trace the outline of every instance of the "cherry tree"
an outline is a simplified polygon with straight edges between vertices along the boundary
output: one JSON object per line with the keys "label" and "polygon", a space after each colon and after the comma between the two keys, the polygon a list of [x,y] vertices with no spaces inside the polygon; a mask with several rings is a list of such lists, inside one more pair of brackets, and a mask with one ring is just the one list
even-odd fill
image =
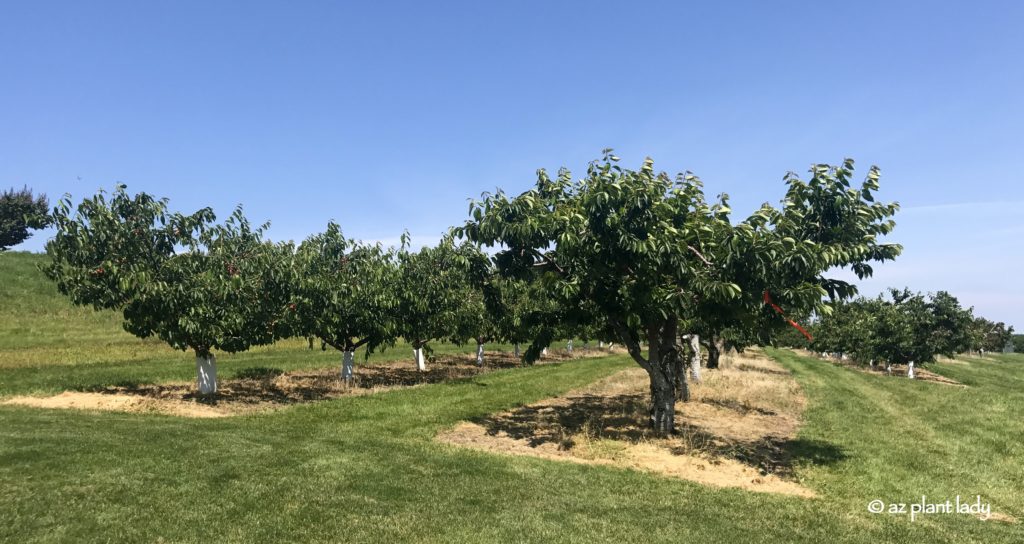
{"label": "cherry tree", "polygon": [[52,213],[57,232],[46,247],[52,261],[44,267],[45,274],[56,282],[58,289],[76,304],[122,311],[125,330],[144,339],[155,335],[176,349],[194,350],[199,394],[212,396],[217,390],[215,349],[231,353],[273,342],[285,333],[282,319],[288,309],[290,264],[293,248],[288,244],[273,244],[262,239],[267,224],[254,228],[238,207],[224,223],[217,224],[213,211],[207,207],[189,215],[167,212],[167,202],[143,193],[129,196],[124,185],[118,185],[112,196],[102,192],[74,207],[66,194]]}
{"label": "cherry tree", "polygon": [[[424,247],[414,253],[406,250],[407,236],[403,236],[403,246],[398,255],[399,266],[396,282],[397,314],[398,330],[403,338],[412,345],[415,363],[418,370],[426,370],[425,351],[430,351],[429,342],[436,340],[449,341],[460,345],[484,331],[474,328],[474,322],[484,311],[478,280],[486,275],[487,259],[473,243],[455,244],[451,237],[444,237],[436,247]],[[478,357],[482,356],[481,347],[478,343]]]}
{"label": "cherry tree", "polygon": [[377,245],[364,244],[345,238],[338,224],[331,221],[324,232],[310,237],[300,245],[295,256],[290,308],[293,312],[294,335],[319,338],[323,343],[343,353],[341,376],[347,382],[352,381],[354,370],[354,354],[357,349],[365,346],[367,357],[376,350],[395,344],[398,331],[397,315],[399,306],[395,288],[398,272],[394,254]]}
{"label": "cherry tree", "polygon": [[[549,295],[570,310],[591,305],[650,378],[652,401],[650,423],[659,432],[674,432],[674,411],[682,368],[679,326],[699,304],[712,304],[729,315],[764,312],[763,292],[768,290],[791,307],[823,308],[828,288],[837,284],[821,276],[831,268],[850,267],[861,273],[869,261],[894,258],[900,246],[880,244],[877,239],[893,227],[889,218],[898,208],[893,204],[874,204],[872,194],[877,188],[877,170],[872,169],[860,188],[851,188],[852,160],[840,166],[814,165],[811,180],[804,182],[795,175],[786,176],[787,191],[781,209],[765,205],[746,220],[734,225],[724,199],[711,206],[705,201],[701,181],[690,173],[673,177],[655,171],[650,158],[637,171],[621,168],[609,149],[602,160],[591,163],[583,180],[573,182],[570,171],[562,169],[554,179],[540,169],[535,188],[513,197],[499,191],[471,204],[471,219],[455,232],[476,243],[499,248],[494,259],[502,273],[514,276],[528,270],[538,271]],[[741,282],[728,271],[742,268],[749,277]],[[864,234],[857,240],[839,234],[844,230]],[[640,347],[641,339],[647,342],[646,356]]]}

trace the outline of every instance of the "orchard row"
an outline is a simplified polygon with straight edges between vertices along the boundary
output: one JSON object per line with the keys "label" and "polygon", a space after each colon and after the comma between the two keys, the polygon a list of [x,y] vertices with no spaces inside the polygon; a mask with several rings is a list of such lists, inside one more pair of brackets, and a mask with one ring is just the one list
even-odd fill
{"label": "orchard row", "polygon": [[145,194],[129,195],[122,185],[112,194],[97,194],[74,207],[65,196],[53,212],[57,233],[46,247],[53,260],[45,271],[75,303],[122,311],[127,331],[142,337],[157,336],[174,347],[196,351],[201,383],[213,350],[238,351],[289,336],[315,337],[344,353],[348,369],[355,349],[377,350],[404,338],[420,351],[434,340],[529,343],[523,358],[533,360],[554,337],[579,337],[620,342],[651,378],[651,426],[660,431],[673,431],[675,400],[685,392],[688,341],[699,337],[713,352],[724,338],[734,347],[769,343],[792,326],[788,315],[828,315],[830,303],[855,296],[855,285],[826,275],[844,267],[862,278],[871,275],[873,263],[897,258],[902,247],[882,240],[893,230],[898,204],[875,202],[880,172],[872,167],[862,182],[853,184],[853,162],[812,165],[809,180],[787,173],[780,205],[765,204],[745,219],[733,222],[727,194],[706,200],[702,182],[690,172],[673,176],[657,171],[649,158],[636,171],[621,167],[609,149],[576,181],[565,168],[553,176],[539,169],[534,188],[513,197],[500,191],[471,203],[467,222],[453,228],[437,246],[410,252],[405,236],[399,249],[347,240],[336,223],[299,244],[266,242],[263,226],[252,226],[239,209],[219,224],[209,208],[187,215],[168,211],[168,203]]}

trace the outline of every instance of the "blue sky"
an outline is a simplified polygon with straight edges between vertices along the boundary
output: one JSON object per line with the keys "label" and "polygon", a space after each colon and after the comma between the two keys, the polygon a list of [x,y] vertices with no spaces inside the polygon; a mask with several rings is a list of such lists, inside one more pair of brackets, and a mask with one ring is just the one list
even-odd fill
{"label": "blue sky", "polygon": [[[907,247],[899,261],[881,266],[861,290],[870,295],[889,285],[928,291],[949,290],[982,315],[1024,327],[1024,285],[1016,276],[1024,267],[1024,191],[1022,180],[1024,109],[1024,2],[708,2],[704,3],[432,2],[346,4],[339,2],[31,2],[6,3],[0,16],[0,187],[27,185],[55,197],[69,191],[76,199],[117,183],[171,198],[173,208],[188,211],[210,204],[223,216],[240,202],[254,221],[272,220],[272,238],[300,240],[335,218],[349,236],[392,243],[407,228],[419,242],[433,242],[444,229],[466,219],[467,199],[498,186],[515,193],[532,185],[536,168],[565,166],[579,172],[606,147],[614,147],[627,165],[636,166],[648,154],[666,171],[692,170],[703,178],[710,195],[728,191],[738,216],[782,197],[784,172],[849,157],[882,167],[882,198],[903,204],[893,238]],[[44,231],[18,249],[40,250],[48,235]]]}

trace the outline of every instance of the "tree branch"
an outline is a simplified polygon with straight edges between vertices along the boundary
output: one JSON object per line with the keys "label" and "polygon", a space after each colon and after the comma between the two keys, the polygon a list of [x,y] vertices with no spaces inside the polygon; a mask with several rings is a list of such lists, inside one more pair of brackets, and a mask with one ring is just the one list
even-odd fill
{"label": "tree branch", "polygon": [[617,320],[611,320],[611,324],[618,334],[623,343],[626,347],[631,357],[643,368],[650,373],[651,370],[650,363],[642,357],[638,342],[632,336],[624,324]]}
{"label": "tree branch", "polygon": [[712,263],[709,261],[695,248],[693,246],[687,245],[687,249],[693,253],[707,266],[712,266]]}
{"label": "tree branch", "polygon": [[565,272],[552,258],[545,254],[535,249],[530,249],[537,257],[539,257],[552,266],[560,273],[564,274]]}
{"label": "tree branch", "polygon": [[343,347],[336,342],[330,339],[323,335],[317,335],[321,340],[335,349],[339,351],[347,351]]}

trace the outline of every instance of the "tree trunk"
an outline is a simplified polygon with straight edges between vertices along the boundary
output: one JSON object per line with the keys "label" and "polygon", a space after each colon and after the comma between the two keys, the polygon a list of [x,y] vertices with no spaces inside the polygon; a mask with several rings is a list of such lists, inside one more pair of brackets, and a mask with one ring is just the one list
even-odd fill
{"label": "tree trunk", "polygon": [[650,420],[652,429],[660,433],[667,434],[675,433],[674,423],[675,387],[659,369],[655,367],[649,372],[651,379],[651,394],[652,402]]}
{"label": "tree trunk", "polygon": [[415,347],[413,351],[414,358],[417,370],[421,372],[427,371],[426,370],[425,360],[422,347]]}
{"label": "tree trunk", "polygon": [[716,341],[712,337],[707,345],[708,349],[708,357],[707,368],[711,369],[715,369],[719,368],[720,351]]}
{"label": "tree trunk", "polygon": [[309,351],[314,349],[314,336],[310,336],[306,339],[308,339],[308,347]]}
{"label": "tree trunk", "polygon": [[476,363],[477,367],[482,367],[484,359],[484,344],[478,340],[477,344],[476,355]]}
{"label": "tree trunk", "polygon": [[700,365],[701,363],[700,344],[698,335],[692,334],[694,335],[689,335],[689,344],[691,349],[690,370],[691,380],[695,383],[701,383]]}
{"label": "tree trunk", "polygon": [[567,350],[568,354],[572,354],[573,352],[573,340],[571,339],[567,341]]}
{"label": "tree trunk", "polygon": [[685,402],[689,402],[690,398],[690,393],[687,381],[686,363],[681,356],[681,354],[674,346],[669,353],[672,358],[671,362],[672,368],[672,376],[674,377],[675,393],[677,398]]}
{"label": "tree trunk", "polygon": [[908,378],[913,379],[915,378],[914,366],[914,362],[911,360],[908,364],[908,372],[907,374]]}
{"label": "tree trunk", "polygon": [[217,391],[217,376],[215,355],[208,353],[201,354],[197,352],[196,359],[197,381],[197,386],[199,394],[203,396],[209,396],[216,395]]}
{"label": "tree trunk", "polygon": [[520,343],[516,342],[513,347],[514,347],[514,357],[518,360],[521,356],[521,352]]}
{"label": "tree trunk", "polygon": [[645,331],[648,339],[647,357],[645,358],[640,346],[639,338],[621,321],[612,323],[631,357],[647,372],[650,379],[651,404],[650,413],[650,426],[661,435],[675,433],[674,416],[677,387],[685,396],[688,392],[679,381],[679,377],[685,382],[684,366],[678,345],[678,319],[673,318],[665,320],[653,320],[648,323]]}
{"label": "tree trunk", "polygon": [[598,344],[598,349],[604,349],[605,346],[603,341],[599,341]]}
{"label": "tree trunk", "polygon": [[548,348],[546,347],[542,349],[541,354],[542,357],[546,357],[548,353]]}
{"label": "tree trunk", "polygon": [[341,372],[341,376],[346,384],[351,384],[354,374],[354,350],[347,350],[343,352],[343,362]]}

